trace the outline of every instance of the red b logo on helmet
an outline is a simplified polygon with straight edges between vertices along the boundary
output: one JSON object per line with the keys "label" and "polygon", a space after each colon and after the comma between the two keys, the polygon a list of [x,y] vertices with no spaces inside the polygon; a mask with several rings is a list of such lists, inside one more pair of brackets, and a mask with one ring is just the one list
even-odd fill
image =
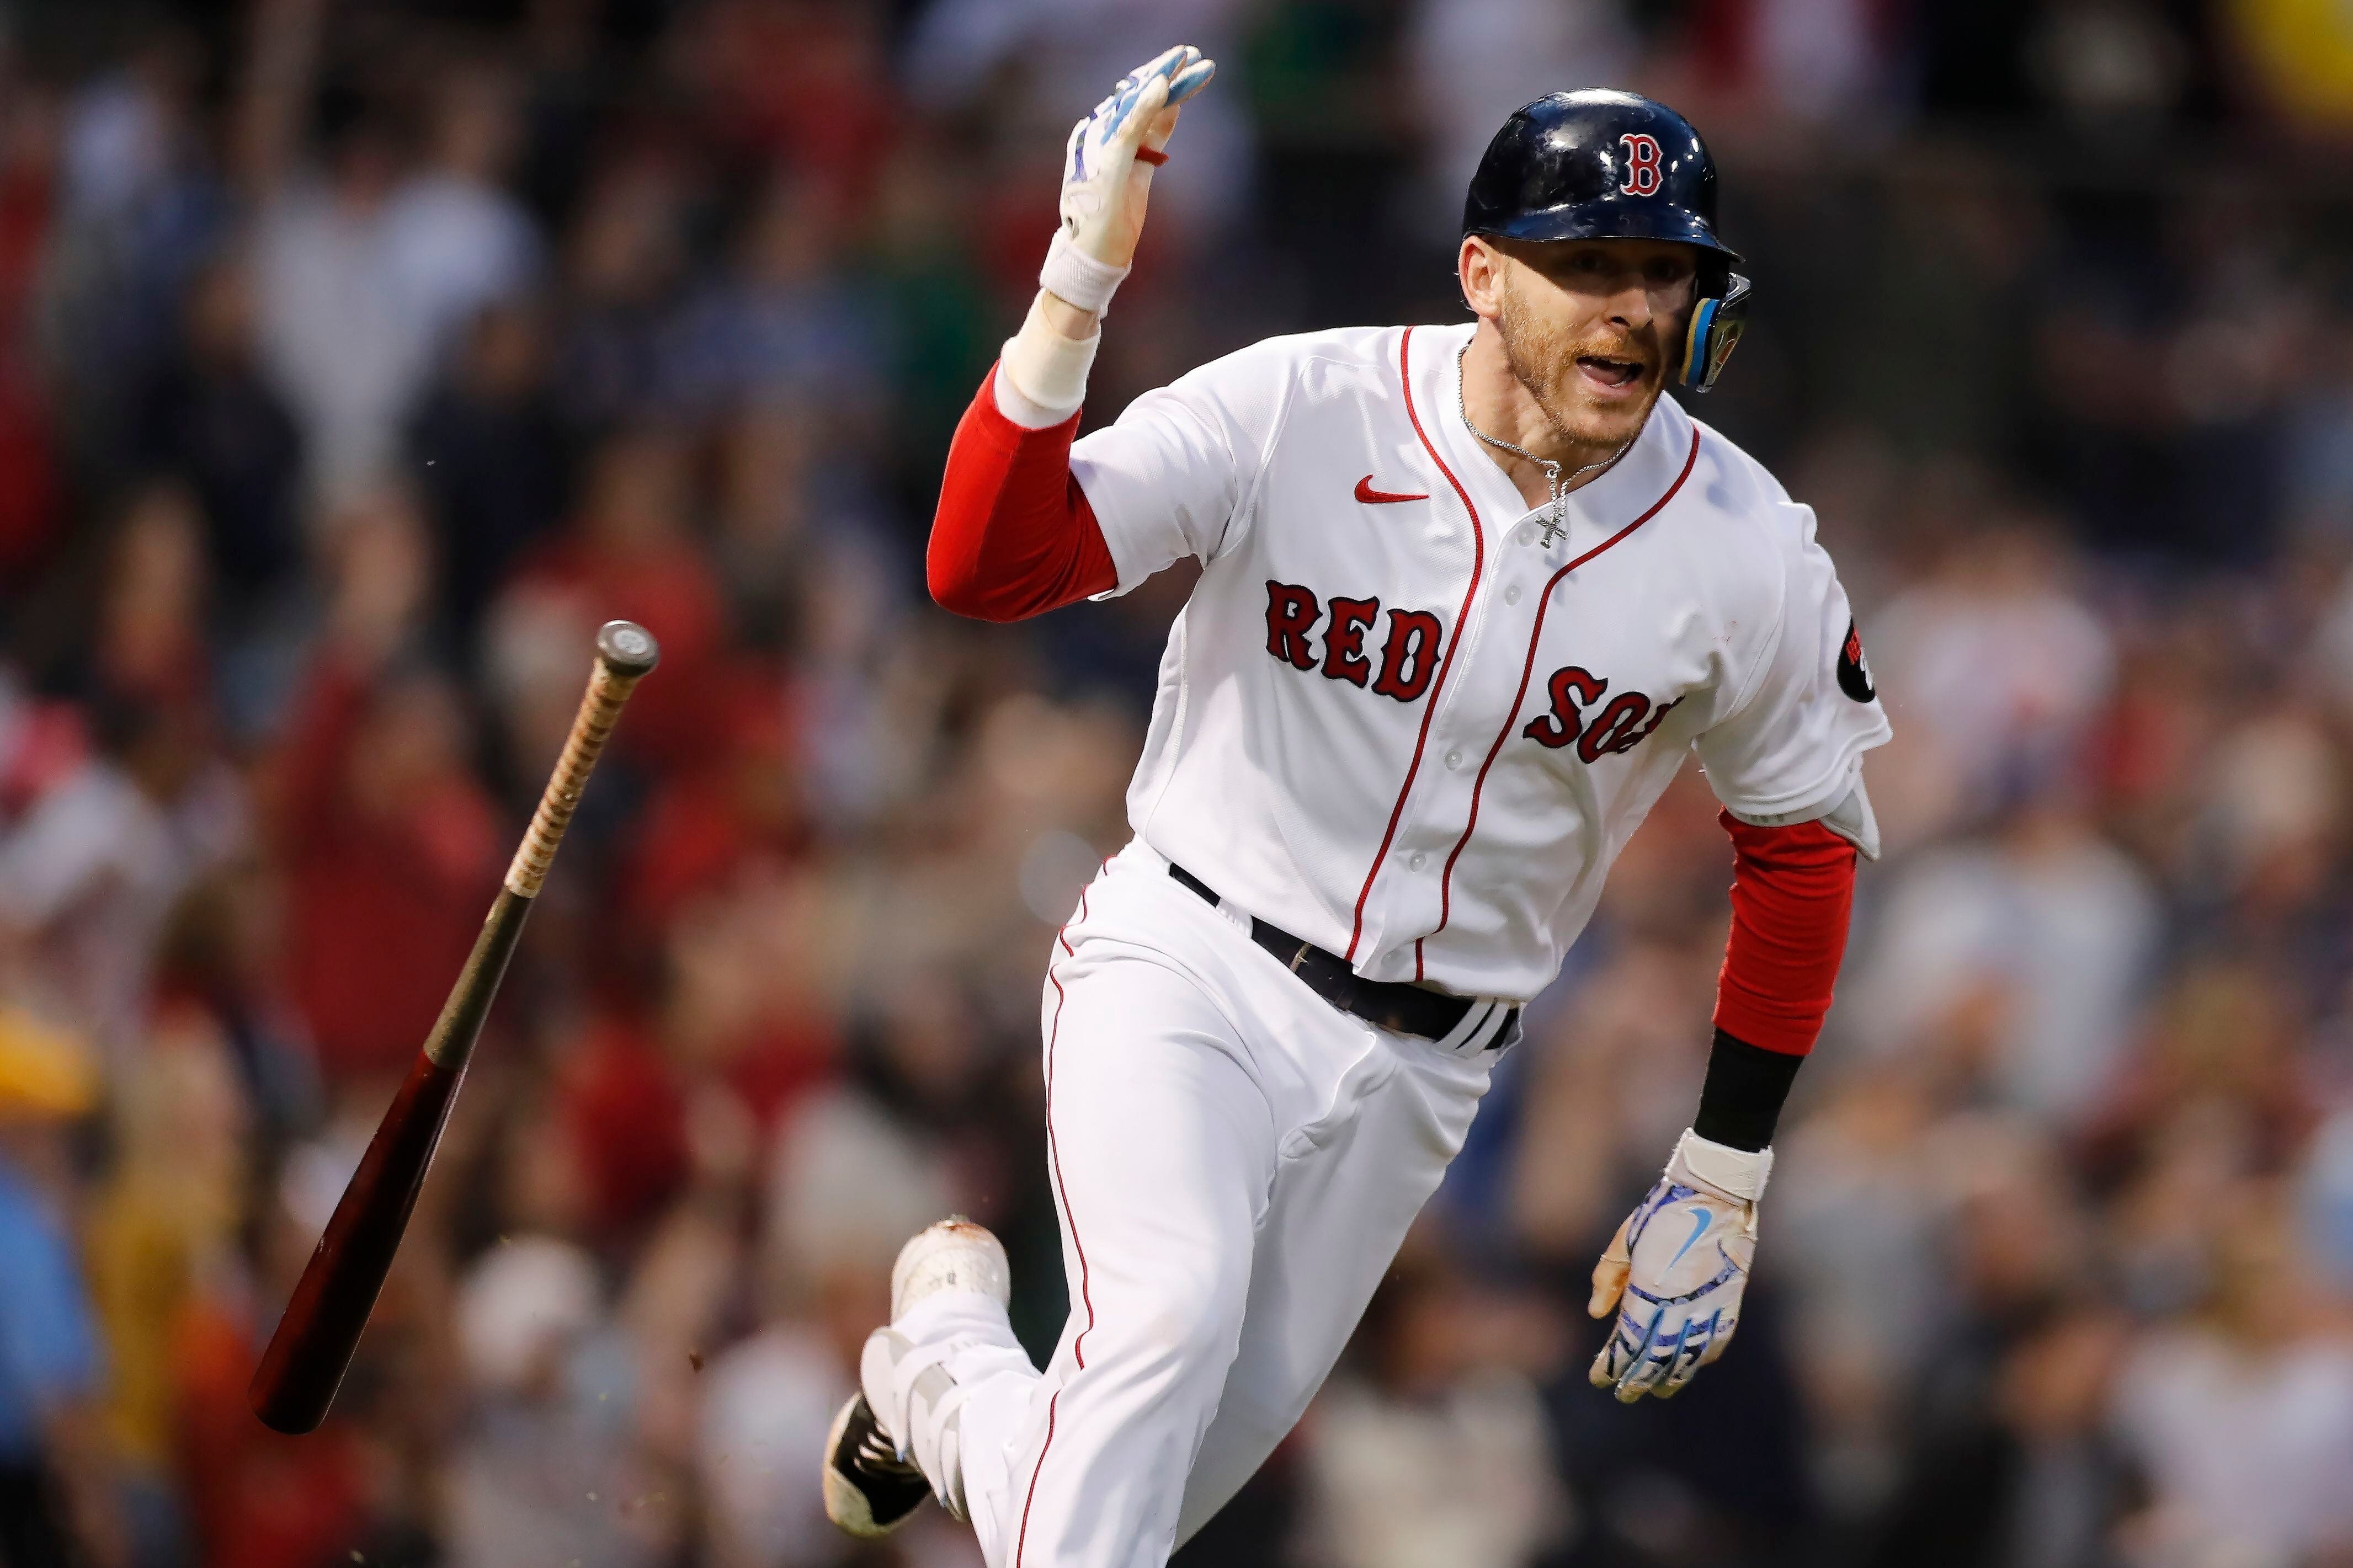
{"label": "red b logo on helmet", "polygon": [[1661,185],[1662,149],[1657,140],[1649,133],[1625,133],[1620,138],[1627,151],[1628,167],[1620,188],[1624,194],[1647,197],[1656,193]]}

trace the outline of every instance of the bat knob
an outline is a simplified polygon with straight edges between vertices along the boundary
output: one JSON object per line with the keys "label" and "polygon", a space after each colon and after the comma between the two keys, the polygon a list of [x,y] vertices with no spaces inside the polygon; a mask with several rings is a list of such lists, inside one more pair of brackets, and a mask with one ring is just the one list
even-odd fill
{"label": "bat knob", "polygon": [[649,673],[659,662],[659,649],[654,637],[635,623],[615,619],[603,625],[596,638],[597,652],[602,661],[617,674],[635,679]]}

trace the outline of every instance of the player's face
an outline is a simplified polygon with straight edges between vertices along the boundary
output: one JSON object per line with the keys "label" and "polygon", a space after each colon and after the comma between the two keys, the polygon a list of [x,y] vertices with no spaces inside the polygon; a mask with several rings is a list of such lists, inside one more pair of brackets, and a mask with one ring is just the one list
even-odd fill
{"label": "player's face", "polygon": [[1662,241],[1617,239],[1499,245],[1505,254],[1497,323],[1511,370],[1556,426],[1574,439],[1598,445],[1620,446],[1637,434],[1661,390],[1694,298],[1696,252],[1690,246]]}

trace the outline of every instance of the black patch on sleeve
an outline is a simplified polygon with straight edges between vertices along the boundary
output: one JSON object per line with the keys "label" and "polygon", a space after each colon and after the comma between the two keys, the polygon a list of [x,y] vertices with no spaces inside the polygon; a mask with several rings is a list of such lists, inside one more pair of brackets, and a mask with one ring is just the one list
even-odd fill
{"label": "black patch on sleeve", "polygon": [[1875,689],[1855,624],[1851,618],[1837,662],[1836,676],[1840,688],[1848,698],[1859,703],[1867,703],[1875,700]]}

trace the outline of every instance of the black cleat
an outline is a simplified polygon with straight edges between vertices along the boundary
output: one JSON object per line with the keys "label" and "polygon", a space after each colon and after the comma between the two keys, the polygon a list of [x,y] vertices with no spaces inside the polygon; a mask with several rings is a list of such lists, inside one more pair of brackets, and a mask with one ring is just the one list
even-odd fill
{"label": "black cleat", "polygon": [[863,1539],[881,1538],[902,1525],[932,1490],[917,1466],[898,1457],[895,1446],[882,1430],[863,1393],[852,1396],[835,1417],[828,1440],[822,1478],[824,1503],[828,1518],[846,1533]]}

